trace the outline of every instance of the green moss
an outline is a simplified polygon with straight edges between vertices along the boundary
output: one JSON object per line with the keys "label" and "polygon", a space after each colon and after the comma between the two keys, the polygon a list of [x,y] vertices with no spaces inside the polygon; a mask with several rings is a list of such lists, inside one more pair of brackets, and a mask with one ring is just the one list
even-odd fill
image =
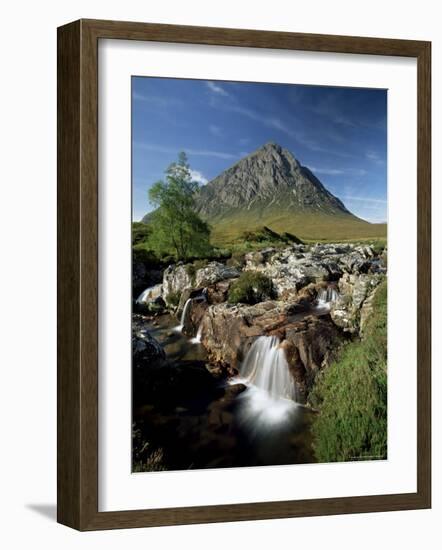
{"label": "green moss", "polygon": [[191,281],[192,285],[196,284],[195,283],[196,272],[197,270],[194,264],[190,263],[191,264],[187,264],[184,266],[185,270]]}
{"label": "green moss", "polygon": [[195,260],[191,263],[189,263],[184,266],[185,270],[191,281],[192,285],[195,285],[196,275],[197,271],[207,266],[208,264],[208,260],[206,259],[198,259],[196,260]]}
{"label": "green moss", "polygon": [[241,275],[230,287],[228,295],[228,302],[234,304],[238,303],[255,304],[275,297],[275,293],[271,279],[260,273],[249,271],[245,271]]}
{"label": "green moss", "polygon": [[244,267],[245,263],[245,253],[240,251],[234,251],[231,256],[226,262],[227,267],[232,267],[236,268],[240,270]]}
{"label": "green moss", "polygon": [[177,307],[179,305],[180,299],[181,296],[179,292],[172,292],[167,295],[167,299],[166,300],[167,304],[173,307]]}
{"label": "green moss", "polygon": [[383,253],[386,247],[386,239],[379,239],[372,241],[369,243],[373,249],[375,253],[375,254],[380,255]]}
{"label": "green moss", "polygon": [[321,410],[312,427],[315,454],[319,462],[325,462],[357,460],[367,458],[386,458],[387,454],[387,284],[385,280],[377,290],[373,303],[373,312],[366,326],[363,339],[351,342],[344,346],[333,364],[319,376],[309,398],[310,403]]}

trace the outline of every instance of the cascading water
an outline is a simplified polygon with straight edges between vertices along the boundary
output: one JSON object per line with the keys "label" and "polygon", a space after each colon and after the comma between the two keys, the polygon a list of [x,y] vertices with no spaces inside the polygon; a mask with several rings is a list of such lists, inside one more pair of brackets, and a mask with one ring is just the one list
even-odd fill
{"label": "cascading water", "polygon": [[154,287],[149,287],[143,291],[138,297],[136,300],[137,305],[138,304],[141,304],[147,302]]}
{"label": "cascading water", "polygon": [[284,350],[280,347],[279,339],[274,336],[260,336],[252,345],[245,358],[240,370],[240,375],[249,383],[265,391],[274,399],[290,399],[296,402],[296,387],[293,379],[289,371],[289,366],[286,359]]}
{"label": "cascading water", "polygon": [[180,325],[176,326],[174,330],[181,333],[184,327],[187,315],[188,310],[191,304],[192,300],[190,297],[185,303],[182,313],[180,321]]}
{"label": "cascading water", "polygon": [[329,287],[321,289],[318,291],[316,299],[316,306],[319,310],[323,309],[325,310],[329,310],[332,303],[339,299],[339,294],[337,290],[330,286]]}
{"label": "cascading water", "polygon": [[202,335],[202,330],[203,326],[202,323],[201,323],[198,328],[196,336],[191,339],[191,343],[193,344],[197,344],[201,343]]}
{"label": "cascading water", "polygon": [[239,411],[241,421],[253,436],[271,426],[273,430],[276,424],[281,428],[287,422],[295,420],[298,409],[296,385],[290,373],[284,350],[280,347],[279,339],[273,336],[261,336],[253,343],[240,368],[240,377],[232,382],[243,383],[247,386],[247,390],[240,394],[241,407]]}

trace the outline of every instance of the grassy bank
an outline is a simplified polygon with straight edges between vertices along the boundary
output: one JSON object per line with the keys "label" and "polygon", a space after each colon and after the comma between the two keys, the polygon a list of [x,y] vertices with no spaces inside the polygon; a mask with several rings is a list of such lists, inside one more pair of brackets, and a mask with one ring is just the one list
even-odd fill
{"label": "grassy bank", "polygon": [[310,398],[311,403],[321,411],[313,426],[314,451],[319,462],[346,461],[373,458],[386,458],[387,454],[387,281],[378,286],[373,303],[373,312],[366,325],[363,338],[349,343],[343,347],[333,364],[319,376]]}

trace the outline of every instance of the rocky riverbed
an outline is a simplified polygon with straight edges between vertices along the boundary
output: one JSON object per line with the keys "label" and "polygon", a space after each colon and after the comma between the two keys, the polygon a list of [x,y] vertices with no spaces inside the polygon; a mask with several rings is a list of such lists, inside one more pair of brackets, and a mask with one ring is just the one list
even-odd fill
{"label": "rocky riverbed", "polygon": [[[309,396],[318,374],[330,364],[339,348],[346,340],[359,338],[370,315],[372,298],[377,287],[386,278],[386,251],[381,254],[368,245],[342,244],[291,245],[283,249],[269,248],[247,254],[233,266],[218,261],[201,265],[177,263],[164,269],[161,283],[146,288],[135,303],[132,329],[134,410],[133,437],[134,446],[133,461],[135,470],[178,469],[299,463],[315,461],[310,441],[309,426],[316,412],[309,404]],[[261,274],[271,282],[272,292],[267,296],[251,288],[252,303],[232,303],[229,298],[232,285],[248,272]],[[292,383],[297,397],[288,399],[284,387]],[[261,337],[263,346],[255,344]],[[246,363],[247,377],[243,377]]]}

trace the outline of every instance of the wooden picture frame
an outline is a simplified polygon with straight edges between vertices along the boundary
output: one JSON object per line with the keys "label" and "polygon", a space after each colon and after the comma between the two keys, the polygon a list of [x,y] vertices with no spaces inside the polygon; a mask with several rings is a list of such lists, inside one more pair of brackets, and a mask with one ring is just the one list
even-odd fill
{"label": "wooden picture frame", "polygon": [[[431,294],[430,267],[431,101],[431,46],[430,42],[371,38],[183,26],[95,20],[80,20],[58,28],[58,462],[58,522],[80,530],[91,530],[338,514],[426,508],[431,506],[431,406],[430,357],[431,335],[430,312]],[[98,179],[98,43],[99,39],[115,39],[309,51],[413,57],[417,59],[418,75],[418,193],[417,200],[418,222],[418,298],[417,446],[417,493],[412,493],[223,505],[107,512],[98,512]]]}

